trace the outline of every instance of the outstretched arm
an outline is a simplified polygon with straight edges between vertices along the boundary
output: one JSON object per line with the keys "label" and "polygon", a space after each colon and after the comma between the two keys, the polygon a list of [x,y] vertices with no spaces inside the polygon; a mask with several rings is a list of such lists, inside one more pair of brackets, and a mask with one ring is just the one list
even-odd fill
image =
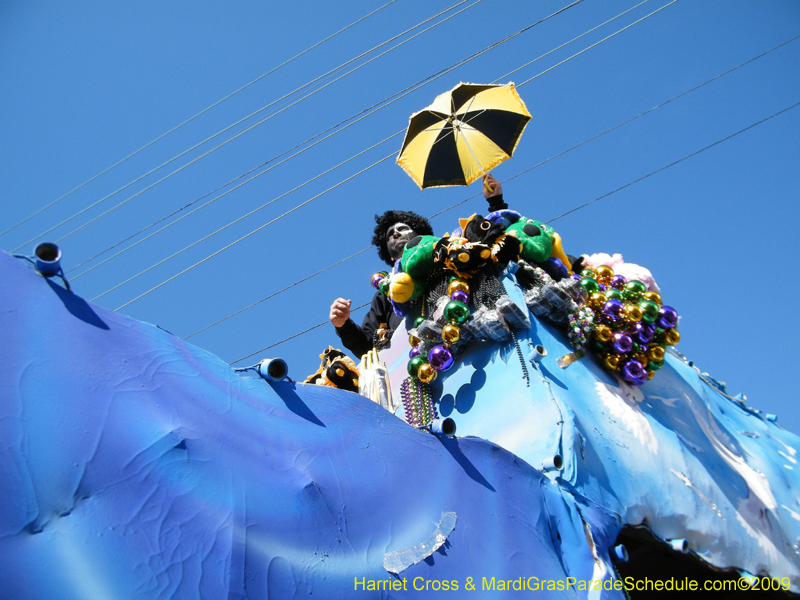
{"label": "outstretched arm", "polygon": [[483,176],[482,180],[483,184],[483,194],[489,205],[489,211],[492,212],[508,208],[508,204],[504,202],[503,197],[502,185],[489,173]]}
{"label": "outstretched arm", "polygon": [[[364,328],[360,327],[350,318],[351,310],[351,300],[347,300],[342,298],[337,298],[331,306],[330,310],[329,319],[336,329],[336,333],[340,338],[344,346],[357,358],[359,358],[371,350],[373,346],[372,337],[372,332],[365,331]],[[373,310],[366,316],[369,318]]]}

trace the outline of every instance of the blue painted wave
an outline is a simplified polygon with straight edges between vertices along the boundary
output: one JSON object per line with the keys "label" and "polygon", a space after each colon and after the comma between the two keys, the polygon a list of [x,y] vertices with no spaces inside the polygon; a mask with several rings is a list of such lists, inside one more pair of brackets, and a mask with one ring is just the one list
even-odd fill
{"label": "blue painted wave", "polygon": [[[608,553],[622,525],[645,522],[660,538],[687,537],[693,550],[713,564],[791,577],[796,590],[799,567],[792,546],[800,536],[795,436],[713,391],[690,367],[675,358],[634,396],[587,359],[560,372],[553,361],[568,350],[560,334],[538,321],[519,341],[543,344],[550,352],[526,385],[509,346],[477,346],[443,384],[444,410],[456,418],[461,433],[482,436],[441,439],[414,429],[358,394],[288,382],[274,383],[237,373],[221,360],[153,326],[92,306],[4,253],[0,255],[0,442],[0,586],[4,598],[90,599],[151,598],[400,598],[431,597],[437,586],[495,585],[474,597],[509,597],[501,586],[548,580],[610,580],[615,577]],[[556,452],[565,458],[565,470],[543,472],[537,468]],[[575,590],[536,592],[544,598],[575,597]],[[388,559],[402,561],[397,576],[383,568]],[[621,591],[605,591],[600,597],[623,598]],[[425,550],[432,539],[441,546]]]}

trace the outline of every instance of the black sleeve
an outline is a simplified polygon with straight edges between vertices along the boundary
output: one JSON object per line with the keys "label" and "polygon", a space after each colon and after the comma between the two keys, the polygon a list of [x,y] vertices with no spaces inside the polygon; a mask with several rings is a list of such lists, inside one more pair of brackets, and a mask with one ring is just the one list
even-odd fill
{"label": "black sleeve", "polygon": [[372,344],[360,328],[355,323],[352,319],[348,319],[343,326],[335,328],[337,334],[340,338],[343,346],[346,348],[358,359],[365,354],[372,348]]}
{"label": "black sleeve", "polygon": [[350,318],[342,327],[336,328],[336,333],[341,339],[344,346],[358,359],[373,348],[373,339],[375,333],[382,323],[389,323],[389,317],[392,312],[391,304],[387,298],[378,291],[373,298],[372,304],[360,327]]}
{"label": "black sleeve", "polygon": [[487,201],[489,204],[489,212],[492,212],[508,208],[508,204],[504,202],[503,198],[503,194],[498,194],[500,195],[488,197]]}

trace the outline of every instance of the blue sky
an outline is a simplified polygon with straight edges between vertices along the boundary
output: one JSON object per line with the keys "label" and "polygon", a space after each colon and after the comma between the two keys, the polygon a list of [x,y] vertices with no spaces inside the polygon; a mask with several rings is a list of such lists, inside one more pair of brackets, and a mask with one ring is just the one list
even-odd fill
{"label": "blue sky", "polygon": [[[0,4],[0,173],[3,183],[0,249],[30,253],[36,242],[61,240],[63,263],[76,292],[90,300],[257,208],[267,206],[99,298],[96,303],[114,310],[218,251],[216,255],[120,310],[185,337],[369,246],[373,214],[395,207],[430,215],[465,201],[432,221],[437,233],[453,230],[458,218],[485,209],[478,187],[419,190],[390,157],[400,148],[401,134],[366,150],[404,129],[408,116],[459,82],[514,81],[533,116],[513,159],[495,169],[511,205],[529,217],[551,222],[570,253],[615,252],[652,270],[665,300],[681,314],[679,351],[757,408],[779,416],[779,425],[800,433],[800,415],[791,386],[800,356],[799,282],[793,264],[799,248],[795,229],[798,216],[800,107],[792,109],[564,217],[556,218],[800,102],[800,40],[794,41],[631,122],[536,167],[540,163],[800,35],[800,4],[793,0],[759,2],[686,0],[613,1],[585,0],[439,77],[441,71],[571,4],[566,1],[457,1],[249,2],[11,2]],[[192,337],[189,341],[231,362],[325,321],[331,301],[341,294],[359,305],[371,299],[370,275],[382,266],[371,249]],[[237,364],[244,367],[265,356],[282,355],[297,380],[317,369],[319,352],[338,341],[328,324]],[[256,82],[9,231],[15,225],[222,98],[378,8],[374,14]],[[274,168],[84,275],[87,269],[234,186],[212,191],[266,162]],[[402,92],[397,100],[280,165],[276,163],[308,145],[305,141]],[[245,117],[273,105],[131,185],[124,186]],[[96,259],[90,259],[190,203],[195,203]],[[526,64],[627,10],[633,10],[531,64]],[[183,166],[266,117],[265,121],[188,166]],[[641,22],[571,59],[573,55],[644,17]],[[219,250],[277,218],[282,217],[225,250]],[[124,201],[119,208],[83,228],[84,224]],[[442,11],[447,11],[424,26],[402,33]],[[397,40],[356,58],[397,35]]]}

